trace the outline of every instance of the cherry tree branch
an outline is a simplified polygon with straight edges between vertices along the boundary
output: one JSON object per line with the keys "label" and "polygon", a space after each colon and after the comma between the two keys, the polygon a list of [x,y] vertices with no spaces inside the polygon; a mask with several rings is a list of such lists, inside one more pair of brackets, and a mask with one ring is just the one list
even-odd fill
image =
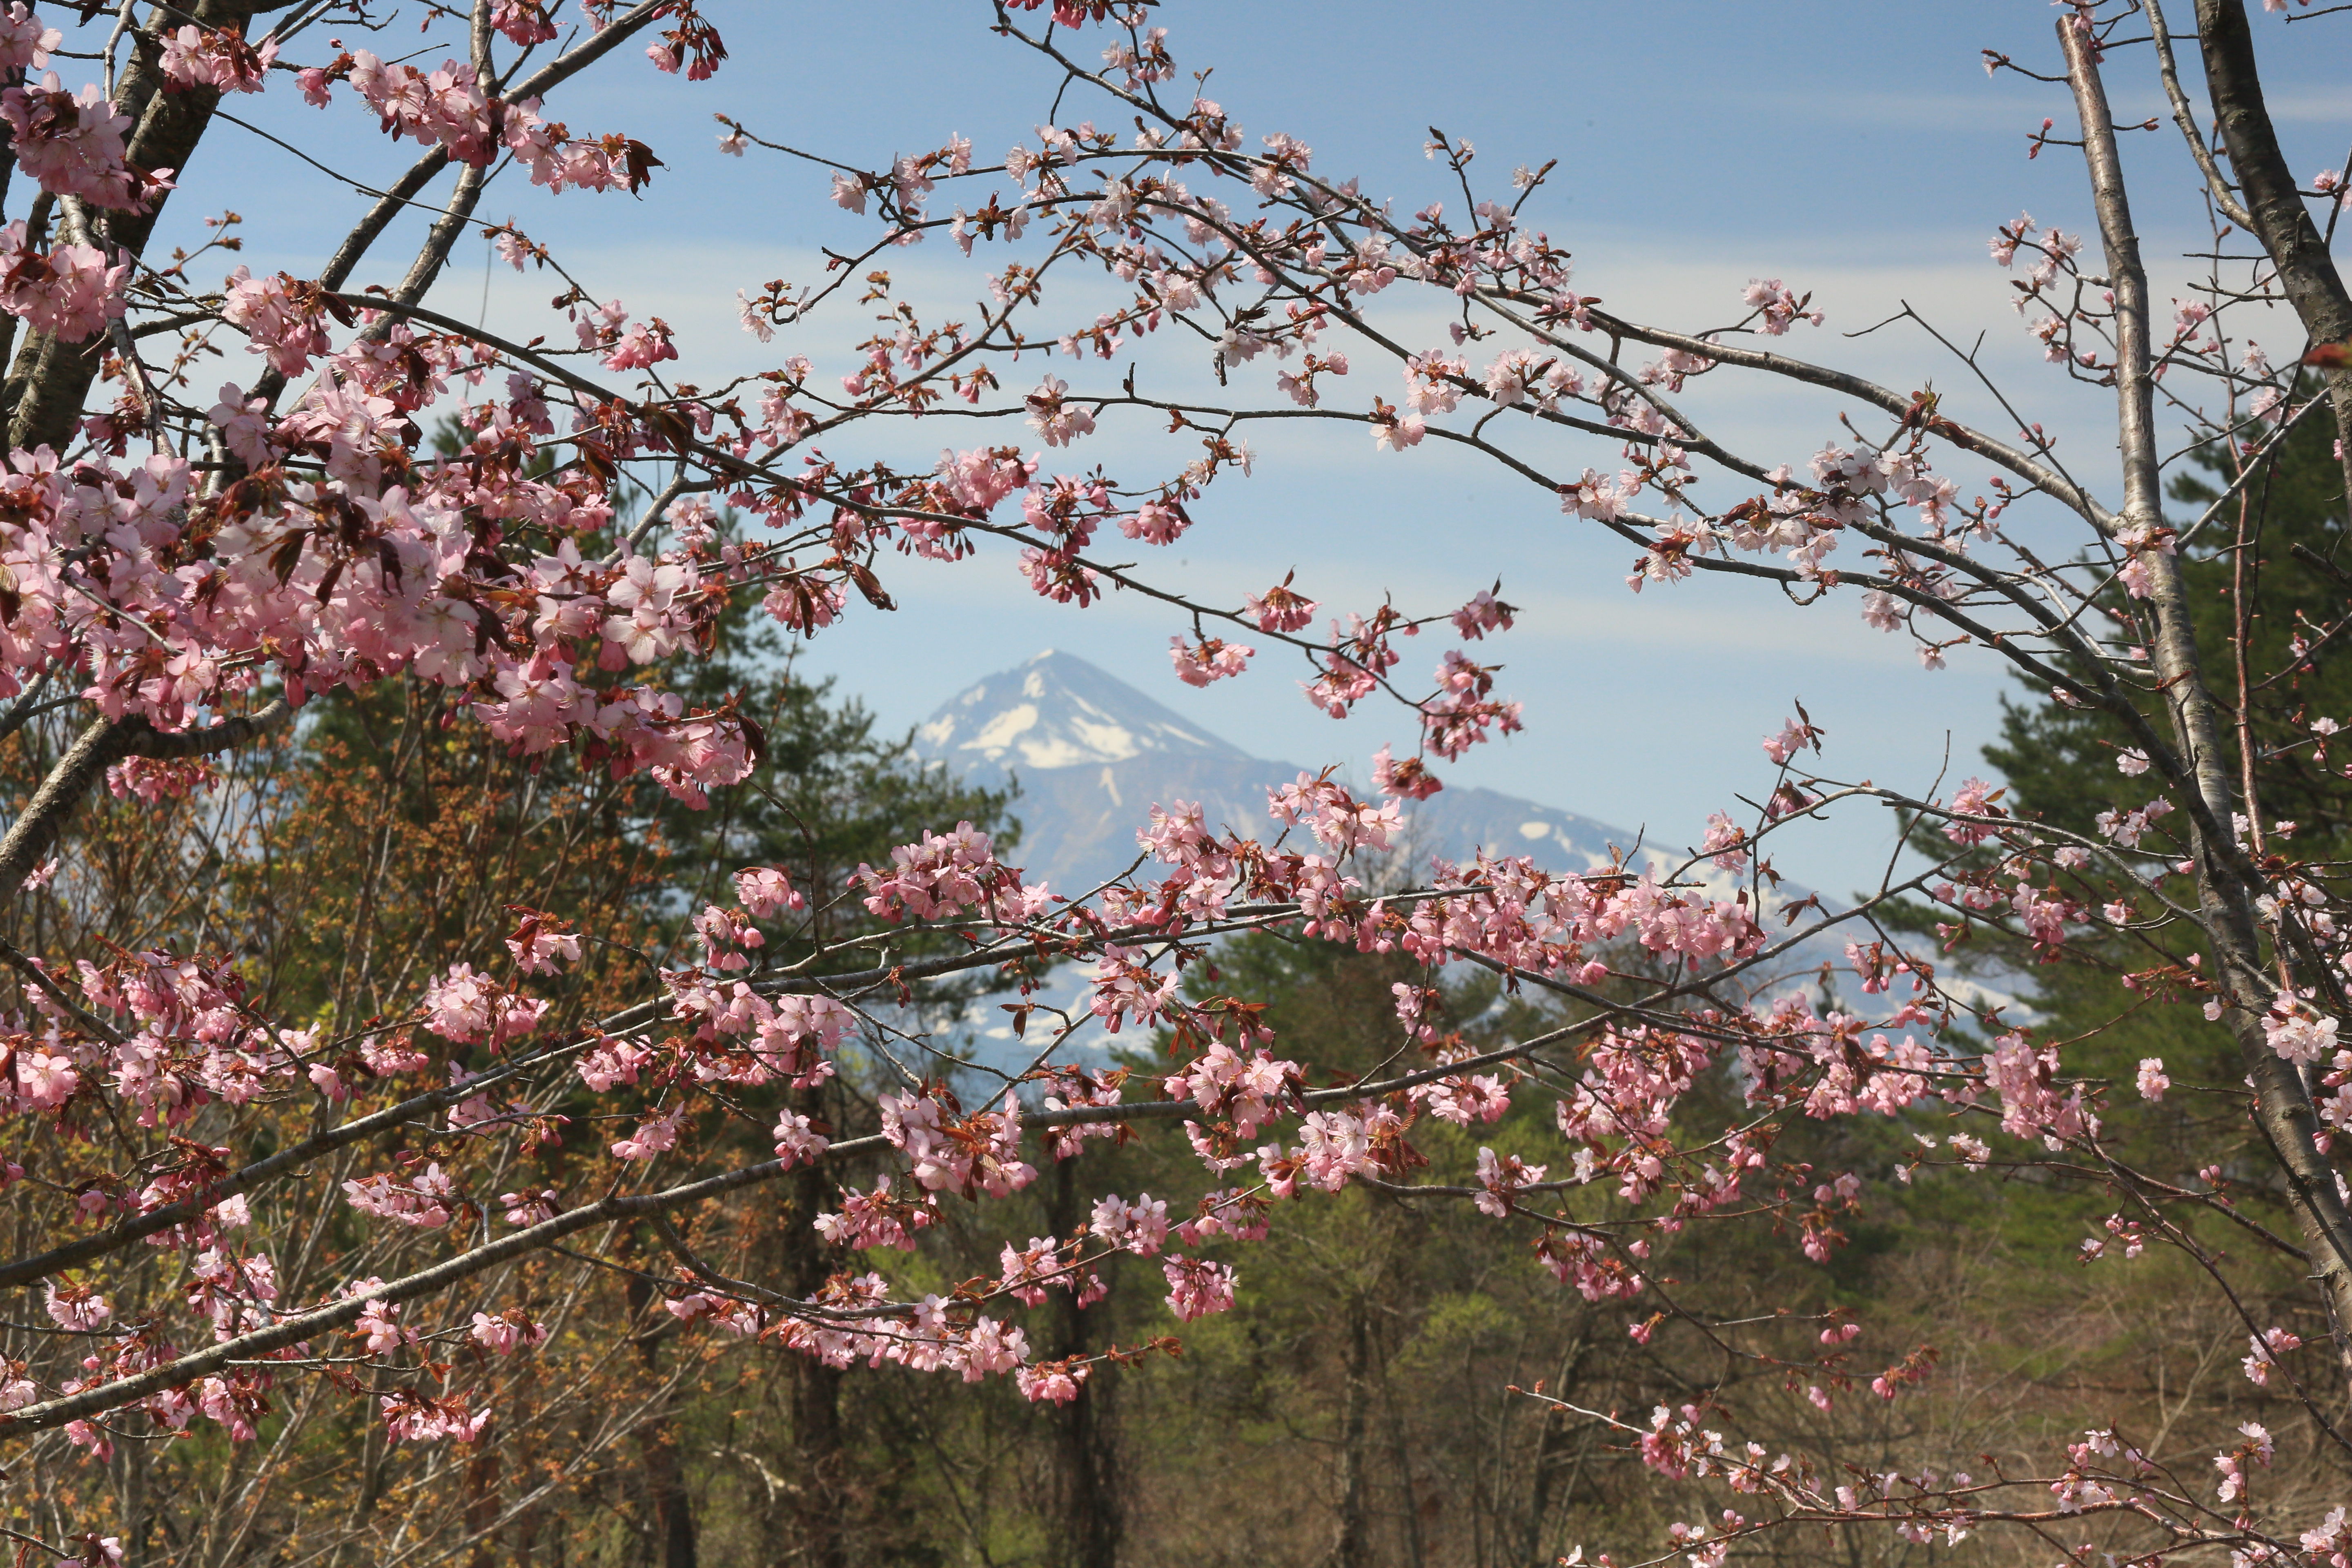
{"label": "cherry tree branch", "polygon": [[[2132,542],[2149,569],[2151,604],[2158,625],[2152,655],[2196,788],[2186,792],[2198,842],[2197,868],[2206,938],[2230,992],[2226,1016],[2257,1090],[2256,1121],[2289,1183],[2292,1206],[2304,1231],[2344,1374],[2352,1379],[2352,1221],[2332,1165],[2317,1152],[2317,1120],[2301,1076],[2271,1046],[2260,1018],[2270,984],[2262,963],[2247,876],[2229,826],[2233,804],[2225,746],[2215,702],[2203,674],[2178,557],[2166,550],[2140,547],[2161,521],[2149,360],[2147,290],[2094,42],[2084,19],[2071,13],[2057,24],[2077,105],[2108,273],[2116,295],[2116,390],[2126,491],[2125,518],[2141,534]],[[2207,13],[2228,9],[2243,30],[2242,9],[2203,0],[2199,11],[2210,62],[2225,18]],[[2249,184],[2252,205],[2262,206],[2262,196]]]}
{"label": "cherry tree branch", "polygon": [[2216,207],[2230,222],[2251,233],[2255,226],[2224,179],[2200,129],[2181,85],[2170,35],[2162,13],[2160,0],[2141,0],[2148,18],[2159,65],[2160,79],[2175,121],[2202,175]]}
{"label": "cherry tree branch", "polygon": [[[2248,21],[2241,0],[2195,0],[2200,41],[2214,118],[2244,200],[2244,222],[2276,270],[2279,286],[2315,345],[2352,342],[2352,295],[2314,223],[2279,145],[2263,94]],[[2322,369],[2335,411],[2338,457],[2348,494],[2352,494],[2352,364],[2337,363]]]}

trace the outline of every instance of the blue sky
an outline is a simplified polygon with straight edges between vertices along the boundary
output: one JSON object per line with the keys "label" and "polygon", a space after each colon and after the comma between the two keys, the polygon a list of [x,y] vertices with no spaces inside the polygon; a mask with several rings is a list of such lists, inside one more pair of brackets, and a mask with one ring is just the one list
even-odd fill
{"label": "blue sky", "polygon": [[[1789,346],[1907,387],[1958,379],[1916,335],[1843,339],[1908,300],[1958,337],[1987,332],[1987,360],[2086,473],[2112,470],[2105,395],[2053,377],[2006,304],[2008,277],[1984,260],[1987,235],[2021,208],[2072,230],[2089,226],[2080,165],[2060,150],[2026,161],[2026,133],[2069,109],[2061,89],[1981,70],[1985,47],[2048,69],[2053,10],[2038,0],[1982,4],[1297,5],[1177,0],[1161,9],[1177,59],[1256,137],[1283,130],[1316,148],[1315,167],[1412,207],[1453,193],[1420,152],[1429,125],[1474,141],[1497,184],[1514,163],[1561,163],[1527,216],[1577,255],[1580,286],[1625,311],[1683,326],[1728,321],[1747,279],[1777,276],[1814,293],[1830,323]],[[1446,609],[1496,580],[1528,613],[1492,650],[1527,713],[1527,733],[1466,758],[1451,775],[1684,843],[1712,811],[1768,784],[1759,742],[1800,698],[1829,732],[1829,768],[1923,789],[1946,761],[1972,770],[2006,682],[1980,655],[1925,674],[1906,645],[1863,628],[1851,594],[1801,612],[1767,589],[1703,581],[1628,594],[1629,547],[1561,516],[1549,496],[1430,447],[1391,456],[1353,430],[1260,437],[1255,478],[1215,489],[1164,569],[1171,582],[1229,600],[1296,567],[1332,606]],[[850,339],[844,323],[762,353],[734,323],[735,289],[815,275],[817,246],[854,246],[871,231],[826,205],[821,174],[781,158],[720,158],[711,114],[736,116],[762,135],[872,168],[963,132],[991,159],[1043,120],[1055,84],[1026,54],[989,37],[984,4],[888,2],[863,5],[706,5],[733,52],[715,79],[693,85],[624,58],[550,110],[579,132],[627,129],[666,160],[646,196],[544,196],[509,174],[481,208],[555,246],[592,289],[678,328],[682,378],[708,383],[803,348],[824,363]],[[1307,708],[1285,667],[1197,693],[1171,677],[1166,642],[1182,625],[1161,608],[1118,599],[1080,614],[1034,599],[1001,552],[955,568],[911,567],[892,579],[902,614],[856,616],[808,648],[803,668],[834,675],[894,725],[911,725],[970,681],[1055,646],[1082,655],[1247,749],[1307,764],[1354,763],[1412,732],[1402,712],[1367,707],[1343,725]],[[169,215],[182,229],[227,205],[245,213],[250,264],[311,273],[357,201],[276,147],[244,139],[208,142]],[[2266,77],[2298,173],[2342,163],[2352,128],[2340,19],[2289,26],[2257,15]],[[1699,410],[1766,461],[1801,461],[1835,432],[1836,400],[1710,384]],[[2170,125],[2126,145],[2159,300],[2200,221]],[[324,114],[277,92],[251,111],[322,162],[377,178],[407,163],[348,97]],[[470,239],[432,303],[543,331],[550,279],[491,271]],[[1783,869],[1832,890],[1874,880],[1889,838],[1883,822],[1855,817],[1785,852]],[[982,265],[936,244],[892,259],[904,282],[950,308],[976,297]],[[2158,110],[2144,49],[2110,64],[2119,120]],[[1140,468],[1160,447],[1146,432],[1109,427],[1081,457]],[[1344,384],[1357,401],[1399,390],[1383,370]],[[919,429],[898,432],[908,461],[950,438]],[[372,277],[397,276],[408,245],[387,241]],[[1613,454],[1597,444],[1575,460],[1614,470]],[[1952,474],[1973,495],[1989,476],[1963,467]],[[1061,122],[1097,111],[1073,100]]]}

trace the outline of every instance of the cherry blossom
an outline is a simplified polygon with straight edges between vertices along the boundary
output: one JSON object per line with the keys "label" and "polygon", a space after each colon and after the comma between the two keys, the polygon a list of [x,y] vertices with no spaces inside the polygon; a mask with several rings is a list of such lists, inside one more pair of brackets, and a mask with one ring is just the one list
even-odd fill
{"label": "cherry blossom", "polygon": [[124,134],[131,123],[93,82],[69,93],[55,71],[45,71],[37,82],[0,92],[0,117],[14,133],[18,163],[53,195],[79,197],[102,207],[128,211],[144,208],[171,187],[171,169],[135,172],[127,165]]}
{"label": "cherry blossom", "polygon": [[28,246],[24,224],[17,221],[0,232],[0,309],[25,320],[37,331],[52,332],[68,341],[81,342],[106,330],[107,322],[121,318],[125,308],[121,294],[131,271],[127,263],[109,267],[105,254],[94,246],[72,243],[56,244],[45,255]]}
{"label": "cherry blossom", "polygon": [[[2324,1198],[2331,1142],[2352,1129],[2352,1055],[2337,1047],[2350,919],[2300,851],[2319,835],[2277,819],[2271,755],[2214,772],[2217,668],[2180,654],[2183,553],[2220,546],[2164,516],[2154,415],[2117,426],[2136,477],[2105,500],[2051,457],[2057,414],[1979,428],[1945,365],[1884,386],[1786,353],[1827,318],[1812,293],[1753,279],[1730,325],[1646,325],[1585,294],[1544,229],[1538,174],[1488,183],[1466,142],[1428,144],[1464,199],[1406,210],[1223,106],[1152,95],[1178,79],[1169,37],[1102,4],[1013,0],[997,43],[1063,48],[1026,30],[1087,31],[1054,58],[1094,119],[1042,127],[996,169],[961,137],[857,171],[825,162],[806,198],[871,224],[859,258],[816,281],[733,279],[751,371],[699,364],[695,317],[597,299],[555,247],[480,222],[485,173],[509,159],[548,195],[643,189],[660,159],[625,133],[575,136],[548,109],[572,72],[622,43],[660,72],[707,79],[726,56],[687,5],[593,11],[604,31],[563,44],[551,6],[502,0],[478,10],[470,58],[127,19],[149,87],[183,107],[279,89],[456,166],[414,285],[365,258],[375,230],[319,276],[163,269],[118,217],[164,208],[173,172],[132,166],[142,115],[110,42],[0,15],[0,62],[18,73],[103,58],[105,80],[68,89],[53,72],[0,94],[16,160],[47,205],[5,233],[0,304],[35,341],[105,345],[25,363],[92,361],[0,471],[0,699],[58,702],[96,749],[26,805],[6,880],[41,911],[74,910],[87,869],[58,837],[75,795],[182,824],[247,789],[240,753],[323,697],[405,684],[518,763],[643,780],[691,809],[756,776],[767,742],[739,697],[691,697],[694,664],[755,604],[793,640],[891,611],[900,558],[1011,566],[1058,612],[1150,598],[1191,634],[1170,638],[1180,680],[1248,679],[1259,653],[1306,658],[1308,700],[1334,720],[1402,710],[1406,736],[1370,753],[1370,799],[1341,766],[1268,792],[1265,816],[1194,799],[1136,802],[1133,871],[1099,889],[1055,892],[967,821],[798,886],[780,867],[718,865],[665,904],[676,943],[645,962],[625,1004],[584,1017],[593,911],[509,906],[404,974],[364,1019],[271,1016],[270,992],[250,971],[182,932],[101,934],[71,963],[28,952],[3,1106],[41,1160],[0,1163],[0,1187],[56,1203],[79,1258],[34,1259],[28,1283],[66,1343],[10,1366],[0,1400],[24,1431],[104,1462],[121,1433],[258,1442],[278,1390],[356,1398],[402,1444],[496,1443],[508,1418],[491,1366],[563,1352],[501,1267],[658,1231],[791,1174],[824,1194],[790,1222],[847,1251],[926,1254],[785,1291],[728,1281],[701,1229],[625,1266],[656,1287],[664,1334],[759,1342],[835,1366],[1007,1377],[1034,1402],[1121,1374],[1107,1353],[1040,1360],[1020,1314],[1157,1263],[1178,1324],[1234,1308],[1273,1208],[1370,1184],[1416,1188],[1527,1231],[1535,1264],[1662,1348],[1683,1329],[1673,1269],[1653,1250],[1693,1225],[1752,1225],[1796,1271],[1837,1258],[1876,1183],[1861,1164],[1814,1169],[1781,1136],[1804,1122],[1874,1118],[1906,1153],[1896,1181],[1983,1181],[1988,1168],[2096,1173],[2122,1157],[2105,1120],[2176,1088],[2315,1131],[2230,1156],[2279,1162],[2281,1199],[2315,1258],[2342,1229]],[[1362,564],[1407,558],[1369,527],[1321,601],[1294,580],[1238,597],[1178,592],[1160,552],[1231,531],[1226,497],[1283,419],[1359,423],[1392,453],[1500,458],[1562,526],[1608,534],[1636,592],[1718,574],[1806,604],[1847,595],[1867,627],[1910,634],[1926,666],[2000,659],[2071,711],[2097,710],[2133,795],[2083,808],[2095,833],[2043,823],[1995,783],[1839,783],[1846,766],[1801,707],[1716,796],[1750,808],[1652,834],[1572,874],[1486,846],[1456,860],[1384,859],[1407,845],[1402,805],[1442,787],[1433,767],[1528,721],[1499,680],[1489,637],[1533,614],[1406,573],[1385,601],[1345,585]],[[2294,367],[2277,371],[2236,324],[2298,297],[2273,280],[2243,298],[2184,284],[2188,302],[2153,318],[2145,268],[2094,178],[2097,248],[2025,216],[1995,231],[2028,327],[2058,377],[2095,387],[2109,407],[2155,386],[2201,442],[2250,458],[2302,414]],[[2246,1081],[2192,1083],[2185,1056],[2089,1077],[2077,1042],[1969,996],[1926,936],[1776,890],[1781,834],[1870,805],[1899,812],[1927,870],[1881,896],[1918,898],[1956,950],[1990,929],[2051,964],[2131,928],[2196,957],[2130,977],[2149,1007],[2197,1007],[2241,1045]],[[2122,1516],[2152,1493],[2107,1426],[2009,1496],[1776,1463],[1697,1393],[1610,1429],[1661,1478],[1770,1496],[1784,1519],[1959,1534],[2061,1512]],[[1270,930],[1408,965],[1381,1010],[1385,1081],[1341,1076],[1276,1037],[1263,998],[1217,994],[1215,942]],[[934,979],[1000,984],[1036,1055],[984,1089],[906,1048]],[[2291,1520],[2247,1494],[2278,1446],[2264,1426],[2213,1458],[2223,1516],[2194,1544],[2282,1562],[2295,1547],[2342,1566],[2343,1511]],[[394,1277],[322,1290],[268,1250],[272,1184],[299,1173]],[[1798,1317],[1807,1349],[1773,1370],[1826,1413],[1865,1383],[1882,1401],[1936,1376],[1932,1354],[1847,1365],[1861,1326]],[[469,228],[562,290],[510,320],[467,326],[426,302]],[[1717,388],[1833,386],[1843,417],[1752,449],[1712,428]],[[1093,1186],[1099,1148],[1158,1126],[1205,1178],[1171,1196]],[[1502,1037],[1457,1016],[1463,976],[1569,999],[1572,1037]],[[945,315],[879,264],[942,229],[986,276]],[[1084,1193],[1082,1226],[985,1232],[1049,1159]],[[2222,1194],[2218,1154],[2113,1185],[2165,1215]],[[2168,1218],[2118,1202],[2084,1258],[2127,1259],[2174,1241]],[[2115,21],[2069,14],[2058,63],[2087,102]],[[2305,1374],[2285,1327],[2250,1324],[2250,1379],[2275,1394]],[[1697,1568],[1722,1568],[1749,1523],[1679,1523],[1666,1532]],[[994,1276],[938,1274],[940,1234],[981,1226]],[[1150,1073],[1085,1059],[1081,1027],[1150,1049]],[[184,1281],[159,1302],[123,1271],[156,1247]],[[1843,951],[1825,994],[1790,974],[1802,942]],[[723,121],[730,172],[772,153],[755,126]],[[224,353],[236,379],[187,401],[186,364]],[[2336,724],[2297,716],[2294,746],[2321,765]],[[1734,1356],[1765,1356],[1752,1325],[1701,1325]],[[1051,471],[1048,454],[1099,435],[1102,462]],[[2296,265],[2257,219],[2242,239],[2275,271]],[[300,1138],[256,1140],[265,1113],[306,1119]],[[1455,646],[1407,661],[1402,639],[1450,629]],[[803,324],[853,308],[863,342]],[[2098,160],[2116,128],[2084,115],[2085,157]],[[930,419],[898,456],[881,421]]]}

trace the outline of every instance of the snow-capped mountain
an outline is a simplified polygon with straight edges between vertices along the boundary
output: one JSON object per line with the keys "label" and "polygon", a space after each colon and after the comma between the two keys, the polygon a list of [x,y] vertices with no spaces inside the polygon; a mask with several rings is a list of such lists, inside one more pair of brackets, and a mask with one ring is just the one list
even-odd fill
{"label": "snow-capped mountain", "polygon": [[[1136,832],[1154,803],[1199,802],[1208,824],[1263,838],[1277,829],[1267,816],[1267,791],[1311,771],[1290,762],[1255,758],[1079,658],[1050,650],[1014,668],[982,679],[940,707],[915,733],[918,752],[976,784],[997,787],[1014,778],[1021,788],[1013,808],[1024,829],[1011,859],[1065,896],[1076,898],[1126,871],[1139,858]],[[1687,858],[1679,843],[1636,845],[1635,835],[1576,815],[1486,789],[1449,786],[1424,802],[1406,804],[1407,834],[1399,849],[1407,875],[1425,868],[1431,856],[1465,862],[1483,848],[1498,855],[1526,855],[1550,871],[1578,871],[1623,857],[1667,871]],[[1842,960],[1846,935],[1834,931],[1808,940],[1773,966],[1776,973],[1790,977]],[[972,1015],[977,1034],[991,1040],[1011,1040],[1000,1016],[982,1005]],[[1689,873],[1730,897],[1738,879],[1703,862]],[[1783,882],[1769,903],[1775,910],[1808,897],[1808,889]],[[1864,1015],[1883,1014],[1893,1004],[1884,997],[1857,999]],[[1767,925],[1778,937],[1782,922],[1768,917]]]}
{"label": "snow-capped mountain", "polygon": [[[1191,723],[1136,689],[1075,656],[1048,650],[1019,668],[982,679],[940,707],[916,732],[917,751],[978,784],[995,785],[1017,777],[1022,791],[1013,809],[1024,827],[1016,858],[1031,875],[1073,895],[1118,875],[1137,858],[1135,832],[1152,804],[1198,800],[1209,823],[1260,837],[1269,831],[1265,792],[1309,770],[1289,762],[1257,758]],[[1527,854],[1549,869],[1579,869],[1610,860],[1612,845],[1630,850],[1634,836],[1584,817],[1485,789],[1449,787],[1424,803],[1408,804],[1405,849],[1416,864],[1433,855],[1461,861],[1483,847],[1496,853]]]}
{"label": "snow-capped mountain", "polygon": [[1141,692],[1075,656],[1047,650],[1019,668],[979,681],[937,710],[918,731],[918,745],[924,752],[979,776],[1017,769],[1025,775],[1042,770],[1118,764],[1146,755],[1214,757],[1246,763],[1246,753],[1194,728]]}

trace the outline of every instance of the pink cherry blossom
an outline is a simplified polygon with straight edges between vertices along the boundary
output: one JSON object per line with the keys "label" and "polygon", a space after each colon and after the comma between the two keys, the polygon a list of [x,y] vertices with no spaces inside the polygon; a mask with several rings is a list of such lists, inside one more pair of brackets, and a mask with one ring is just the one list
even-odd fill
{"label": "pink cherry blossom", "polygon": [[184,25],[170,35],[162,53],[162,68],[166,77],[184,86],[205,86],[225,92],[254,93],[261,91],[266,74],[277,58],[278,45],[275,37],[266,38],[257,49],[237,34]]}
{"label": "pink cherry blossom", "polygon": [[142,209],[172,185],[170,169],[134,174],[127,164],[124,134],[132,125],[94,82],[68,94],[55,71],[47,71],[36,83],[8,89],[0,97],[0,116],[14,132],[18,163],[52,195],[77,196],[103,207],[130,211]]}
{"label": "pink cherry blossom", "polygon": [[1208,637],[1197,644],[1188,645],[1181,637],[1171,638],[1171,657],[1179,679],[1191,686],[1204,687],[1215,680],[1241,675],[1256,650],[1251,647]]}
{"label": "pink cherry blossom", "polygon": [[1047,447],[1066,446],[1095,429],[1095,420],[1090,413],[1073,403],[1066,402],[1067,384],[1049,375],[1026,398],[1030,412],[1029,426],[1039,432]]}
{"label": "pink cherry blossom", "polygon": [[1230,1310],[1234,1304],[1236,1277],[1233,1267],[1201,1259],[1171,1256],[1161,1266],[1170,1289],[1166,1301],[1180,1321],[1187,1321]]}
{"label": "pink cherry blossom", "polygon": [[121,290],[131,272],[127,263],[109,266],[104,253],[92,245],[57,243],[45,254],[28,247],[24,223],[17,221],[0,232],[0,308],[23,319],[34,329],[76,342],[87,340],[125,313]]}

